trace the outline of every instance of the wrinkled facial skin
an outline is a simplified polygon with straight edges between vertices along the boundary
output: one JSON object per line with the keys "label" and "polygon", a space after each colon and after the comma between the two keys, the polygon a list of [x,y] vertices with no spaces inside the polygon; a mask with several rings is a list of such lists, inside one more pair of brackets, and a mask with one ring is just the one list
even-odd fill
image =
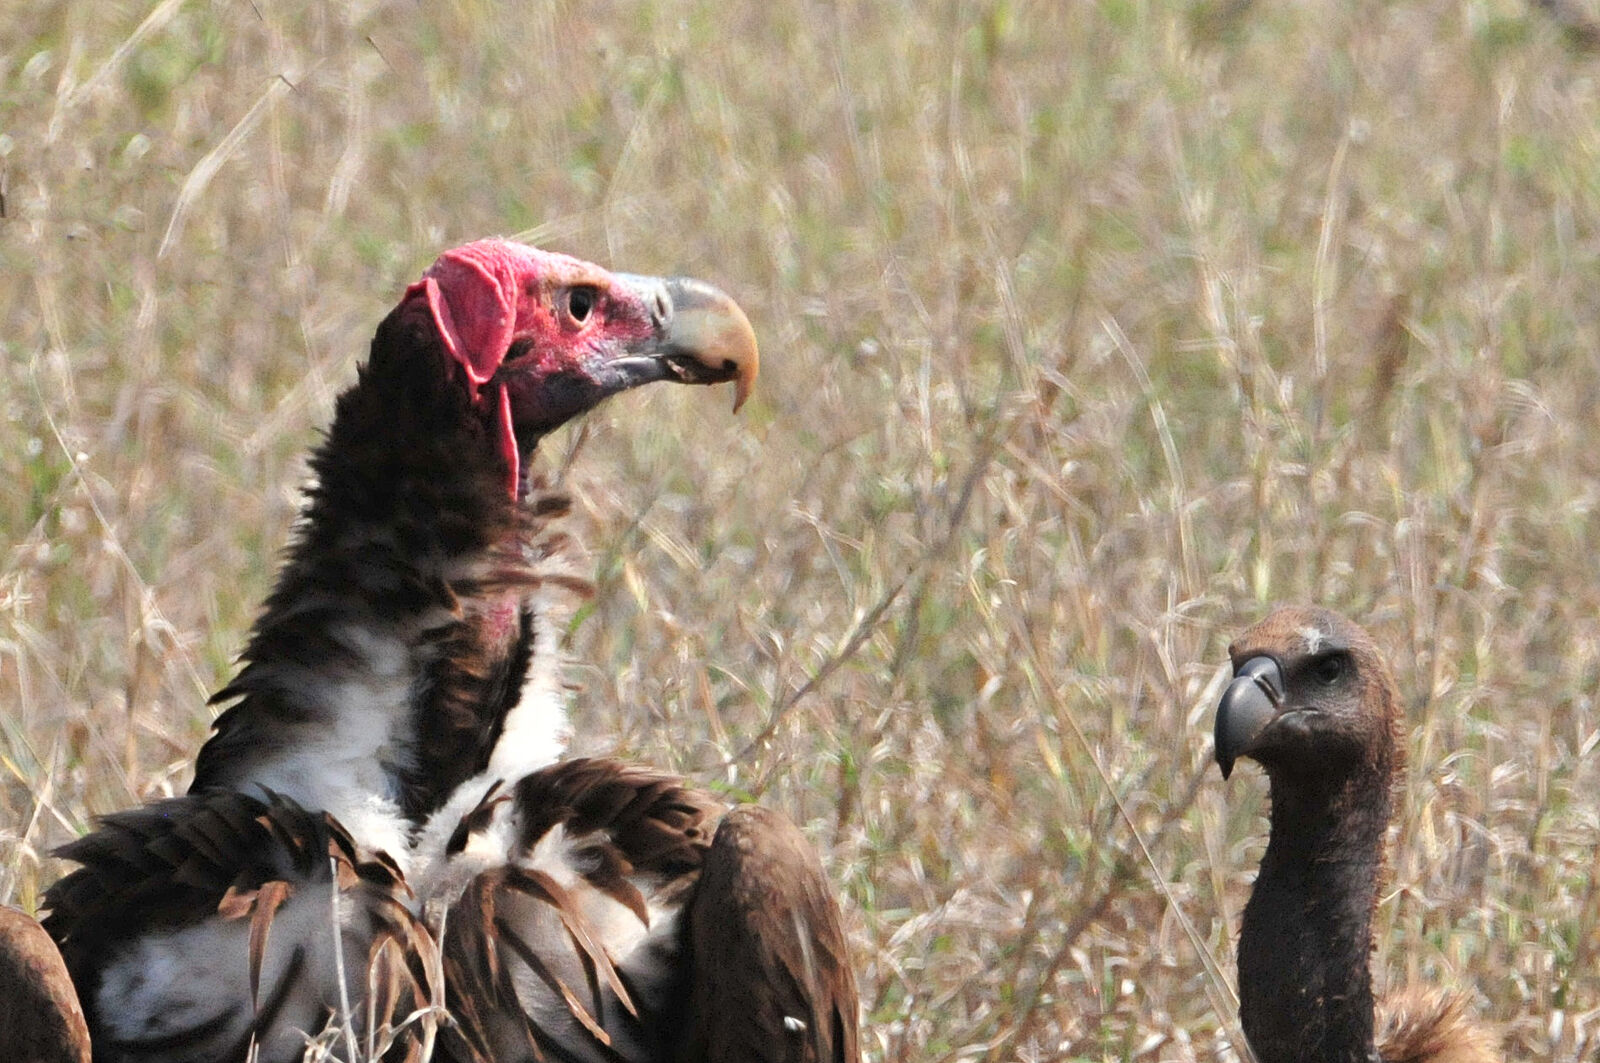
{"label": "wrinkled facial skin", "polygon": [[[656,342],[659,317],[645,304],[649,294],[619,282],[611,273],[575,260],[560,258],[547,264],[539,277],[525,279],[519,291],[515,326],[506,356],[490,379],[506,389],[517,440],[525,445],[619,391],[663,378],[658,360],[646,356]],[[627,358],[635,350],[640,357]]]}
{"label": "wrinkled facial skin", "polygon": [[657,381],[705,384],[736,381],[735,410],[748,394],[757,375],[759,359],[754,334],[742,310],[728,296],[707,284],[682,278],[664,279],[613,273],[581,260],[502,240],[482,240],[445,253],[405,294],[405,301],[425,308],[450,357],[462,370],[474,401],[484,409],[509,472],[510,490],[516,494],[522,456],[544,434],[618,392]]}
{"label": "wrinkled facial skin", "polygon": [[620,391],[659,381],[699,384],[736,380],[735,410],[747,396],[754,369],[746,363],[755,347],[746,322],[732,301],[710,286],[682,278],[664,279],[612,273],[578,262],[576,268],[545,280],[537,293],[524,295],[525,305],[506,358],[492,379],[506,386],[519,441],[527,434],[535,438]]}
{"label": "wrinkled facial skin", "polygon": [[1235,675],[1219,703],[1215,725],[1216,759],[1226,779],[1238,757],[1249,756],[1273,774],[1339,774],[1345,765],[1359,760],[1389,759],[1397,700],[1391,675],[1366,632],[1341,616],[1321,609],[1292,608],[1279,610],[1248,631],[1229,648]]}

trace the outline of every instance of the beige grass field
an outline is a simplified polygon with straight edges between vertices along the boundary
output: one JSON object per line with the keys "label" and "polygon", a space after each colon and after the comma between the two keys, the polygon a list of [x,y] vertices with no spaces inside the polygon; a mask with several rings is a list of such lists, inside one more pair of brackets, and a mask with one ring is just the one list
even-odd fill
{"label": "beige grass field", "polygon": [[181,789],[296,512],[308,448],[386,310],[440,249],[483,234],[509,234],[635,272],[698,274],[735,292],[754,320],[766,354],[759,394],[736,419],[723,391],[659,388],[628,395],[543,446],[543,466],[571,486],[599,595],[571,628],[580,749],[636,755],[785,810],[805,824],[841,889],[856,948],[871,1060],[1231,1060],[1243,1053],[1232,992],[1234,933],[1265,837],[1265,781],[1248,766],[1225,788],[1209,757],[1228,639],[1278,601],[1317,600],[1364,620],[1392,651],[1413,726],[1392,885],[1380,904],[1379,983],[1422,977],[1466,987],[1516,1059],[1593,1060],[1600,1044],[1600,129],[1600,58],[1547,10],[1502,0],[1320,0],[572,3],[0,2],[0,899],[31,908],[63,868],[48,853],[103,813]]}

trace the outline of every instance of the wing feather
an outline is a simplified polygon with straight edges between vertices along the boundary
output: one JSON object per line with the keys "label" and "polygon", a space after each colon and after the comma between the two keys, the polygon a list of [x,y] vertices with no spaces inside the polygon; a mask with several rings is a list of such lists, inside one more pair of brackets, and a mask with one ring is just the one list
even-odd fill
{"label": "wing feather", "polygon": [[841,916],[815,851],[796,827],[777,812],[746,805],[727,814],[718,829],[688,913],[689,999],[685,1037],[675,1058],[683,1062],[781,1061],[794,1063],[859,1063],[859,1002]]}
{"label": "wing feather", "polygon": [[512,1058],[533,1042],[545,1057],[597,1061],[666,1060],[677,1028],[679,925],[658,915],[676,911],[692,889],[722,807],[709,796],[687,788],[674,776],[608,760],[574,759],[527,775],[505,790],[494,790],[454,828],[447,850],[451,858],[481,860],[489,839],[509,836],[497,825],[514,824],[513,842],[500,863],[477,874],[449,909],[444,932],[448,993],[462,1027],[459,1038],[446,1038],[446,1054],[465,1055],[463,1048],[493,1058]]}
{"label": "wing feather", "polygon": [[6,1003],[0,1009],[0,1058],[48,1063],[88,1063],[90,1057],[88,1028],[73,984],[56,945],[35,919],[13,908],[0,906],[0,999]]}
{"label": "wing feather", "polygon": [[[261,799],[224,790],[179,797],[108,817],[97,830],[60,851],[81,866],[48,891],[46,926],[58,944],[84,1005],[98,1060],[241,1060],[254,1042],[262,1063],[299,1060],[305,1044],[299,1030],[314,1034],[341,1005],[335,956],[341,950],[360,958],[384,957],[384,969],[353,972],[355,1025],[368,1007],[359,989],[372,978],[384,997],[370,1001],[384,1028],[393,1034],[383,1059],[415,1059],[437,1021],[426,1005],[442,997],[430,933],[404,903],[411,897],[391,860],[360,848],[336,821],[274,794]],[[331,888],[340,891],[341,923],[335,932],[326,900]],[[403,1020],[419,1010],[423,1016],[406,1026]]]}

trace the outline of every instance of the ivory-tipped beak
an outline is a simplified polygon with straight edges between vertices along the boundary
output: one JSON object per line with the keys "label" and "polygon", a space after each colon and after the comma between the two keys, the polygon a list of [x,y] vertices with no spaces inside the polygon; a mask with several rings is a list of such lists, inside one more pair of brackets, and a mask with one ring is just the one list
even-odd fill
{"label": "ivory-tipped beak", "polygon": [[665,281],[665,288],[674,308],[665,343],[669,349],[692,358],[714,374],[717,380],[732,379],[735,383],[734,412],[738,411],[752,392],[759,370],[759,354],[755,333],[742,308],[727,294],[704,282],[686,278],[675,278]]}

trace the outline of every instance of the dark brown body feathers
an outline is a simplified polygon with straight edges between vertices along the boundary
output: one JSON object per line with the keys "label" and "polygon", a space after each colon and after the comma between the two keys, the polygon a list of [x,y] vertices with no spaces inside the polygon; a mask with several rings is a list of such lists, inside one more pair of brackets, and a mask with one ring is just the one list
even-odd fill
{"label": "dark brown body feathers", "polygon": [[[745,806],[728,813],[719,827],[702,875],[701,885],[689,910],[688,947],[699,975],[689,989],[686,1035],[676,1057],[682,1063],[701,1059],[767,1061],[776,1063],[854,1063],[860,1058],[857,1028],[857,993],[846,941],[830,887],[808,841],[784,816],[757,806]],[[717,1016],[747,1015],[745,1023],[718,1022]]]}
{"label": "dark brown body feathers", "polygon": [[17,909],[0,905],[0,1013],[0,1057],[18,1063],[90,1063],[89,1030],[70,977],[56,945],[36,920]]}

